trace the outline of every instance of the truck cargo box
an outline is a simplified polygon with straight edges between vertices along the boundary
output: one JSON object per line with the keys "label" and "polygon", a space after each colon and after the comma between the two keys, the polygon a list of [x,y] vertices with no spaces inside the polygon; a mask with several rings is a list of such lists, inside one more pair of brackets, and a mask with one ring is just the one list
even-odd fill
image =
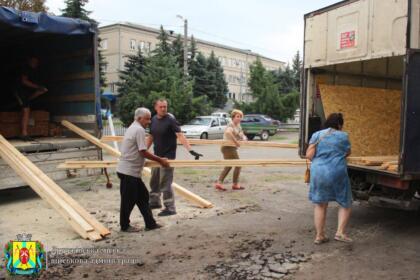
{"label": "truck cargo box", "polygon": [[[351,0],[338,3],[305,15],[304,64],[301,104],[300,155],[304,157],[312,133],[320,129],[325,118],[332,112],[342,112],[344,116],[344,130],[348,132],[352,145],[352,156],[360,158],[367,157],[386,158],[393,167],[386,169],[381,165],[365,165],[357,161],[349,163],[349,173],[351,177],[355,194],[360,190],[371,195],[377,191],[388,192],[395,196],[411,199],[415,192],[420,190],[420,20],[420,0]],[[386,188],[398,190],[394,192]]]}
{"label": "truck cargo box", "polygon": [[[101,129],[100,107],[99,72],[97,48],[97,36],[96,27],[88,22],[80,20],[54,16],[43,13],[24,12],[0,6],[0,81],[2,86],[0,108],[0,123],[2,127],[1,131],[18,149],[25,153],[55,180],[67,178],[69,173],[55,169],[57,163],[69,159],[97,159],[101,157],[100,151],[93,145],[60,127],[59,122],[64,119],[70,121],[98,137]],[[29,130],[31,135],[36,136],[33,142],[24,142],[13,137],[20,135],[20,121],[21,109],[16,98],[16,92],[19,81],[22,66],[28,58],[33,56],[38,57],[40,61],[38,72],[39,83],[48,88],[48,93],[35,99],[31,106],[32,113]],[[23,183],[0,158],[0,189],[19,186]]]}

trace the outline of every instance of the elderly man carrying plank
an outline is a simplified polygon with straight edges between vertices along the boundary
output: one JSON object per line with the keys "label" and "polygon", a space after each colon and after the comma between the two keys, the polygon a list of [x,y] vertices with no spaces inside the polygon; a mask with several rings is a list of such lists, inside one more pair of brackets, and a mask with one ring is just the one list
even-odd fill
{"label": "elderly man carrying plank", "polygon": [[149,193],[141,177],[142,170],[145,162],[145,158],[158,162],[163,167],[169,167],[167,159],[153,155],[147,151],[145,128],[151,123],[151,112],[146,108],[139,108],[135,110],[134,121],[127,130],[124,136],[121,148],[121,156],[117,166],[117,174],[121,181],[120,188],[121,199],[120,222],[121,230],[127,232],[137,232],[140,230],[130,225],[130,215],[135,204],[139,208],[144,220],[146,230],[153,230],[161,227],[154,219],[149,204]]}

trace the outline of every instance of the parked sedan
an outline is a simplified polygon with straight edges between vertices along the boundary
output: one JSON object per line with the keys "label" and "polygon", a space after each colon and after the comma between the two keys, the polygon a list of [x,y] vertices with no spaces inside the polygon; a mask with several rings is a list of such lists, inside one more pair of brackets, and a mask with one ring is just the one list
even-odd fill
{"label": "parked sedan", "polygon": [[241,122],[242,129],[249,140],[252,140],[255,136],[259,136],[263,141],[268,141],[269,137],[275,135],[278,129],[278,122],[269,117],[265,115],[255,114],[251,115],[245,115]]}
{"label": "parked sedan", "polygon": [[200,116],[195,118],[185,125],[181,126],[181,130],[187,138],[210,139],[222,139],[224,131],[227,125],[227,121],[226,119],[213,116]]}

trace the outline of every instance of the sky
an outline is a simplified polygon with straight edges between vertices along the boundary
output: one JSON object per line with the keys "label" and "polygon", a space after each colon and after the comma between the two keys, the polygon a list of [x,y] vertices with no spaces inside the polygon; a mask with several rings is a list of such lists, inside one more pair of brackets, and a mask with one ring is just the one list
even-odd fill
{"label": "sky", "polygon": [[[248,49],[265,56],[289,63],[298,50],[302,53],[304,24],[303,14],[325,7],[340,0],[222,0],[116,0],[90,0],[86,6],[87,10],[92,11],[90,16],[104,25],[120,22],[130,22],[156,28],[162,25],[165,29],[174,31],[183,34],[183,21],[176,16],[180,15],[188,20],[188,33],[193,35],[197,38],[244,49]],[[64,8],[64,0],[46,0],[49,11],[57,15],[61,14],[60,9]]]}

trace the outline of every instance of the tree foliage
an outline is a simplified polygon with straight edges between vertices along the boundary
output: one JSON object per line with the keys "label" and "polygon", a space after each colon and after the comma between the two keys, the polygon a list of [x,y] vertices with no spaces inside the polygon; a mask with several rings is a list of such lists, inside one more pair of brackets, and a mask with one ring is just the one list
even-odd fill
{"label": "tree foliage", "polygon": [[88,0],[65,0],[65,8],[61,10],[62,14],[63,17],[77,18],[91,22],[92,20],[89,16],[91,13],[91,11],[87,11],[84,7],[88,2]]}
{"label": "tree foliage", "polygon": [[124,68],[120,73],[118,111],[122,121],[126,126],[132,122],[132,115],[135,109],[141,106],[152,108],[155,100],[159,98],[166,98],[169,103],[169,110],[183,123],[198,115],[206,115],[210,113],[213,107],[223,107],[226,102],[227,84],[224,78],[223,69],[213,53],[207,58],[197,50],[195,39],[192,36],[189,48],[189,56],[188,63],[189,75],[186,80],[183,75],[184,50],[182,36],[177,36],[171,43],[166,31],[161,26],[158,38],[159,42],[149,57],[144,57],[140,50],[136,55],[129,56]]}
{"label": "tree foliage", "polygon": [[193,96],[193,81],[183,79],[183,72],[177,60],[178,59],[170,45],[165,31],[161,27],[161,31],[158,37],[159,41],[156,48],[149,57],[144,57],[139,50],[136,56],[130,56],[125,65],[125,70],[120,73],[121,80],[120,85],[120,97],[118,102],[119,114],[123,123],[128,126],[132,121],[135,109],[143,106],[149,108],[153,108],[154,101],[159,98],[167,98],[169,105],[169,111],[174,114],[181,123],[183,123],[200,114],[208,114],[211,109],[208,101],[207,96]]}
{"label": "tree foliage", "polygon": [[280,70],[275,72],[267,71],[262,64],[260,59],[257,59],[250,67],[250,78],[248,84],[249,89],[254,101],[250,103],[235,103],[235,107],[241,109],[246,113],[252,113],[265,114],[285,122],[287,119],[292,117],[299,104],[299,94],[295,85],[292,71],[289,66],[284,70]]}
{"label": "tree foliage", "polygon": [[4,6],[13,8],[18,10],[25,11],[42,12],[46,12],[49,10],[48,9],[45,4],[46,0],[0,0],[0,6]]}

